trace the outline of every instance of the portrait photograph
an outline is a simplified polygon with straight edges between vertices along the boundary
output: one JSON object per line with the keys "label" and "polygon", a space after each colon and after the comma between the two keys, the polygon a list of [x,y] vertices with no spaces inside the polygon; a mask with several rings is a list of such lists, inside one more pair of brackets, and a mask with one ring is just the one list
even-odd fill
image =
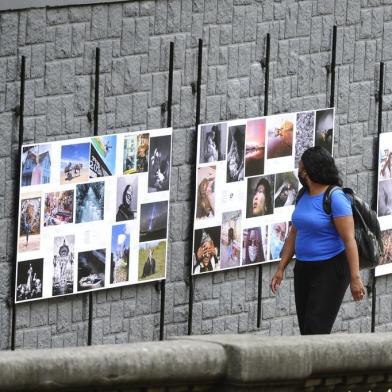
{"label": "portrait photograph", "polygon": [[200,139],[199,152],[200,150],[199,159],[199,163],[207,163],[225,160],[226,158],[227,129],[227,123],[218,123],[216,124],[209,124],[201,126]]}
{"label": "portrait photograph", "polygon": [[126,136],[124,139],[124,149],[123,170],[123,174],[128,174],[139,173],[148,171],[148,165],[149,143],[149,133],[142,133],[144,134]]}
{"label": "portrait photograph", "polygon": [[274,210],[274,186],[275,180],[274,175],[266,175],[264,176],[248,178],[247,183],[247,202],[246,217],[248,218],[261,216],[268,215],[272,214]]}
{"label": "portrait photograph", "polygon": [[171,150],[171,135],[164,135],[166,136],[152,137],[150,139],[150,152],[149,157],[148,180],[148,193],[157,192],[169,190],[170,175],[171,169],[171,158],[170,154]]}
{"label": "portrait photograph", "polygon": [[165,269],[166,251],[166,241],[152,241],[154,242],[143,243],[139,244],[138,276],[138,281],[149,280],[155,279],[164,278],[166,273]]}
{"label": "portrait photograph", "polygon": [[110,280],[110,284],[115,284],[124,282],[128,281],[129,271],[130,238],[130,230],[128,224],[121,224],[112,226],[111,251],[111,257]]}
{"label": "portrait photograph", "polygon": [[20,206],[20,224],[18,244],[18,252],[22,252],[35,251],[40,249],[41,220],[41,197],[26,197],[21,199]]}
{"label": "portrait photograph", "polygon": [[267,250],[267,240],[268,226],[258,227],[248,228],[243,230],[242,255],[242,265],[246,265],[263,262],[267,260],[268,255]]}
{"label": "portrait photograph", "polygon": [[208,166],[204,167],[199,167],[197,173],[197,184],[196,207],[196,218],[199,219],[206,218],[210,218],[215,216],[215,188],[216,166]]}
{"label": "portrait photograph", "polygon": [[227,174],[226,181],[227,183],[240,181],[244,179],[244,171],[245,137],[245,125],[238,125],[234,126],[230,126],[228,130],[227,167]]}
{"label": "portrait photograph", "polygon": [[64,145],[62,147],[61,145],[60,184],[79,183],[87,182],[89,178],[90,160],[90,143],[81,143],[77,144]]}
{"label": "portrait photograph", "polygon": [[288,172],[284,173],[277,173],[275,179],[274,207],[276,208],[295,205],[296,198],[298,193],[299,185],[299,181],[297,177],[294,172]]}
{"label": "portrait photograph", "polygon": [[73,293],[74,277],[75,239],[75,235],[67,235],[63,236],[58,236],[54,237],[54,245],[53,268],[52,291],[53,296],[69,294]]}
{"label": "portrait photograph", "polygon": [[193,253],[192,259],[193,267],[193,274],[197,274],[215,271],[220,269],[220,247],[221,227],[217,226],[194,230]]}
{"label": "portrait photograph", "polygon": [[274,223],[270,225],[270,260],[279,260],[281,257],[284,244],[287,237],[292,224],[289,222],[282,222],[278,223]]}
{"label": "portrait photograph", "polygon": [[91,138],[90,165],[90,178],[94,178],[115,175],[116,163],[116,149],[117,135],[105,135],[103,136],[97,136]]}
{"label": "portrait photograph", "polygon": [[220,245],[221,251],[220,269],[222,270],[227,268],[231,268],[239,266],[241,261],[241,232],[242,214],[241,210],[236,211],[226,212],[222,214],[221,239]]}
{"label": "portrait photograph", "polygon": [[22,301],[40,298],[42,298],[43,267],[43,259],[41,258],[39,259],[21,261],[17,262],[17,273],[16,296],[16,301]]}
{"label": "portrait photograph", "polygon": [[75,214],[76,216],[75,223],[82,223],[103,220],[104,218],[104,199],[105,189],[104,182],[93,182],[95,183],[84,184],[80,184],[76,185],[76,201]]}
{"label": "portrait photograph", "polygon": [[384,181],[379,181],[378,186],[378,215],[379,217],[392,215],[392,180],[382,180]]}
{"label": "portrait photograph", "polygon": [[316,111],[315,136],[315,146],[320,146],[324,148],[332,155],[333,141],[334,119],[334,109],[325,109]]}
{"label": "portrait photograph", "polygon": [[137,218],[138,189],[138,176],[124,176],[122,177],[118,177],[117,182],[117,195],[116,202],[117,206],[116,213],[116,222],[124,221],[133,220]]}
{"label": "portrait photograph", "polygon": [[60,192],[54,192],[45,194],[44,215],[44,226],[53,226],[62,224],[73,223],[74,196],[74,190],[67,190]]}
{"label": "portrait photograph", "polygon": [[168,208],[168,201],[161,201],[141,205],[140,222],[140,242],[152,241],[154,240],[163,239],[167,237],[167,230]]}
{"label": "portrait photograph", "polygon": [[285,157],[293,155],[293,137],[294,129],[293,116],[291,115],[286,116],[282,115],[277,116],[271,116],[267,118],[268,141],[267,146],[267,158],[269,159]]}
{"label": "portrait photograph", "polygon": [[252,120],[248,120],[246,125],[245,152],[245,176],[252,176],[264,174],[265,143],[266,121],[263,117],[263,119]]}
{"label": "portrait photograph", "polygon": [[382,265],[392,263],[392,229],[388,229],[381,232],[381,238],[383,245],[384,249],[384,253],[383,255],[380,259],[379,265]]}
{"label": "portrait photograph", "polygon": [[82,291],[103,288],[105,285],[105,269],[106,249],[98,249],[83,252],[79,252],[78,257],[78,291]]}
{"label": "portrait photograph", "polygon": [[315,111],[309,111],[297,113],[296,118],[296,132],[295,155],[295,166],[297,169],[301,157],[304,151],[310,147],[313,147],[314,143],[315,125]]}
{"label": "portrait photograph", "polygon": [[50,144],[44,144],[42,145],[27,146],[22,148],[21,163],[21,186],[27,186],[43,184],[48,184],[51,180],[51,148]]}

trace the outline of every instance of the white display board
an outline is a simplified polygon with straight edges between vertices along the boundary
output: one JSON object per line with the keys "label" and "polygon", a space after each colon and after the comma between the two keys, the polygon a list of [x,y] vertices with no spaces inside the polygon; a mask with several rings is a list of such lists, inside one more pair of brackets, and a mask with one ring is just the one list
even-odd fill
{"label": "white display board", "polygon": [[164,279],[166,274],[172,144],[172,128],[138,132],[107,135],[23,146],[21,158],[19,213],[15,301],[20,302],[74,294],[82,292]]}
{"label": "white display board", "polygon": [[382,233],[382,239],[384,246],[384,255],[380,261],[380,265],[376,267],[375,272],[376,276],[379,276],[392,273],[392,132],[381,133],[379,137],[379,155],[378,190],[377,211]]}
{"label": "white display board", "polygon": [[200,125],[198,131],[195,208],[194,225],[192,267],[193,274],[223,270],[279,260],[283,245],[289,231],[296,198],[300,186],[297,175],[298,163],[303,152],[309,147],[316,145],[323,146],[332,154],[334,121],[334,108],[314,111],[310,111]]}

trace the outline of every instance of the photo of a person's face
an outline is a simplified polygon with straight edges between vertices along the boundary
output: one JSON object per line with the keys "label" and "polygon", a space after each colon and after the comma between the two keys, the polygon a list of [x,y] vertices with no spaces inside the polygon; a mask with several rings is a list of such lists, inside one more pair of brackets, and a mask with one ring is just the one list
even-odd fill
{"label": "photo of a person's face", "polygon": [[266,211],[266,190],[264,185],[263,184],[259,184],[256,189],[254,193],[252,204],[252,211],[253,215],[264,215]]}
{"label": "photo of a person's face", "polygon": [[261,216],[271,214],[273,213],[273,200],[274,176],[272,175],[265,176],[248,178],[247,203],[247,218]]}

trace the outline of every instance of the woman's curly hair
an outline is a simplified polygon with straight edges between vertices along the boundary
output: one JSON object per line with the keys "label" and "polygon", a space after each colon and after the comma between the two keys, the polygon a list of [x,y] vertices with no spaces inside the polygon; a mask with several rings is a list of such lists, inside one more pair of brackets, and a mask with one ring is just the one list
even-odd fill
{"label": "woman's curly hair", "polygon": [[333,185],[342,186],[343,182],[339,175],[339,172],[337,168],[334,160],[330,153],[324,148],[319,146],[315,146],[307,149],[302,155],[301,160],[308,175],[311,180],[317,183],[328,185]]}

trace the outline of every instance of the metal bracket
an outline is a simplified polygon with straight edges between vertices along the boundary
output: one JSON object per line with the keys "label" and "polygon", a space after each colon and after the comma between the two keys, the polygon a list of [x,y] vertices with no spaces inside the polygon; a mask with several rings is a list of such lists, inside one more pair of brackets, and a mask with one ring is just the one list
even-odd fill
{"label": "metal bracket", "polygon": [[194,82],[191,82],[191,87],[193,96],[195,93],[196,95],[197,90],[197,86],[196,82],[192,81]]}
{"label": "metal bracket", "polygon": [[267,60],[266,58],[262,58],[260,61],[260,66],[261,64],[262,69],[265,69],[267,65]]}
{"label": "metal bracket", "polygon": [[91,111],[88,111],[87,114],[87,118],[89,123],[93,122],[92,121],[92,115]]}
{"label": "metal bracket", "polygon": [[167,110],[167,102],[165,102],[161,104],[161,115],[163,115]]}

